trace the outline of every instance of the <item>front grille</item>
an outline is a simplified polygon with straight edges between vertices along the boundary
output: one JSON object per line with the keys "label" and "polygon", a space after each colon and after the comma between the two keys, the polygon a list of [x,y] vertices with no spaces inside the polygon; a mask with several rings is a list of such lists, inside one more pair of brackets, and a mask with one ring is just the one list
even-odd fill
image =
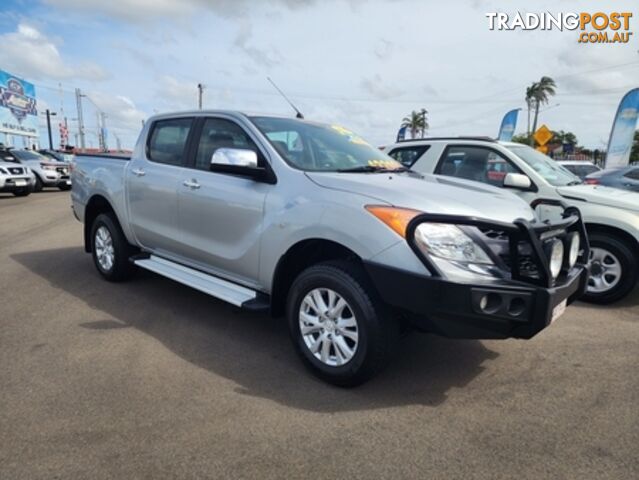
{"label": "front grille", "polygon": [[8,169],[9,173],[16,175],[17,174],[23,174],[24,172],[23,168],[17,167],[9,167]]}
{"label": "front grille", "polygon": [[493,229],[487,228],[480,228],[479,230],[486,236],[491,239],[498,240],[508,240],[509,237],[508,237],[507,233],[502,230]]}
{"label": "front grille", "polygon": [[[531,255],[521,255],[518,260],[519,267],[519,271],[522,276],[535,279],[540,279],[540,274],[538,268]],[[510,271],[512,269],[512,262],[509,256],[500,256]]]}

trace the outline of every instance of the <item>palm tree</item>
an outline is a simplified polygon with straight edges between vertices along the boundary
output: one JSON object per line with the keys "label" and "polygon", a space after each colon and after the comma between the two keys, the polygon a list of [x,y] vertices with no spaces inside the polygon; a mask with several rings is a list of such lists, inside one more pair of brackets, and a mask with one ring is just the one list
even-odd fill
{"label": "palm tree", "polygon": [[527,107],[527,136],[530,136],[531,132],[530,133],[531,110],[535,102],[534,98],[534,94],[536,87],[537,83],[535,82],[530,86],[526,88],[526,95],[525,99]]}
{"label": "palm tree", "polygon": [[428,112],[422,108],[419,112],[414,110],[412,111],[410,115],[403,118],[401,126],[410,129],[412,138],[417,138],[418,132],[423,139],[425,133],[429,126],[426,116]]}
{"label": "palm tree", "polygon": [[555,95],[556,82],[551,78],[546,76],[542,76],[539,82],[533,83],[532,87],[532,97],[534,100],[534,117],[532,129],[532,133],[536,132],[540,105],[548,103],[550,97]]}

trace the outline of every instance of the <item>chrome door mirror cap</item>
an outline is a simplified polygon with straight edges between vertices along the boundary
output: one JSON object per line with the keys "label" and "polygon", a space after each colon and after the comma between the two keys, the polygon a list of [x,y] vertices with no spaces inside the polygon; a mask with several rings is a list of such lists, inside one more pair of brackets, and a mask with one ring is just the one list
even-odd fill
{"label": "chrome door mirror cap", "polygon": [[211,157],[211,166],[228,166],[250,168],[258,168],[258,158],[256,152],[248,149],[226,148],[218,148]]}
{"label": "chrome door mirror cap", "polygon": [[519,189],[526,190],[531,188],[532,183],[529,177],[523,174],[513,173],[507,173],[503,181],[503,186],[506,187]]}

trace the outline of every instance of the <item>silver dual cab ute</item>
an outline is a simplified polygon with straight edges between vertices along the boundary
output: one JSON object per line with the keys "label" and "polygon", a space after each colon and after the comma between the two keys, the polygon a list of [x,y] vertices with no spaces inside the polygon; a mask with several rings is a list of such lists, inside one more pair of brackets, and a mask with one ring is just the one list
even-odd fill
{"label": "silver dual cab ute", "polygon": [[578,209],[561,206],[562,216],[553,223],[539,220],[528,204],[510,193],[487,185],[412,172],[345,128],[296,119],[221,111],[199,111],[154,116],[145,124],[131,158],[76,156],[73,172],[73,212],[84,224],[84,243],[102,277],[112,281],[127,279],[137,267],[147,269],[240,307],[286,315],[293,343],[304,363],[318,376],[337,385],[350,386],[365,382],[388,362],[401,333],[410,327],[455,338],[530,338],[549,325],[586,287],[589,245]]}

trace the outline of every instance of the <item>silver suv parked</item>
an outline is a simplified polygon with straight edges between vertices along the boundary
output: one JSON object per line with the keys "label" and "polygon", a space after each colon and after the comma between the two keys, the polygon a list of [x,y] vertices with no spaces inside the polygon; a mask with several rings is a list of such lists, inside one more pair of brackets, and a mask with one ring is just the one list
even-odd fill
{"label": "silver suv parked", "polygon": [[345,128],[294,119],[219,111],[198,111],[152,117],[144,127],[131,157],[76,156],[73,172],[73,211],[84,224],[85,250],[92,253],[96,268],[107,281],[127,279],[137,265],[245,309],[286,313],[293,344],[304,362],[318,376],[337,385],[356,385],[371,377],[387,363],[403,325],[456,338],[531,338],[558,317],[585,290],[588,241],[577,208],[567,209],[556,223],[539,221],[530,206],[509,192],[460,180],[413,173]]}
{"label": "silver suv parked", "polygon": [[0,160],[0,192],[8,192],[12,193],[16,196],[28,196],[33,190],[35,182],[35,177],[28,167],[16,164],[12,162],[5,162]]}
{"label": "silver suv parked", "polygon": [[40,191],[45,187],[54,187],[63,190],[71,190],[70,163],[56,161],[37,152],[32,150],[10,149],[3,152],[4,161],[16,162],[29,167],[33,172],[35,176],[35,182],[34,191]]}

